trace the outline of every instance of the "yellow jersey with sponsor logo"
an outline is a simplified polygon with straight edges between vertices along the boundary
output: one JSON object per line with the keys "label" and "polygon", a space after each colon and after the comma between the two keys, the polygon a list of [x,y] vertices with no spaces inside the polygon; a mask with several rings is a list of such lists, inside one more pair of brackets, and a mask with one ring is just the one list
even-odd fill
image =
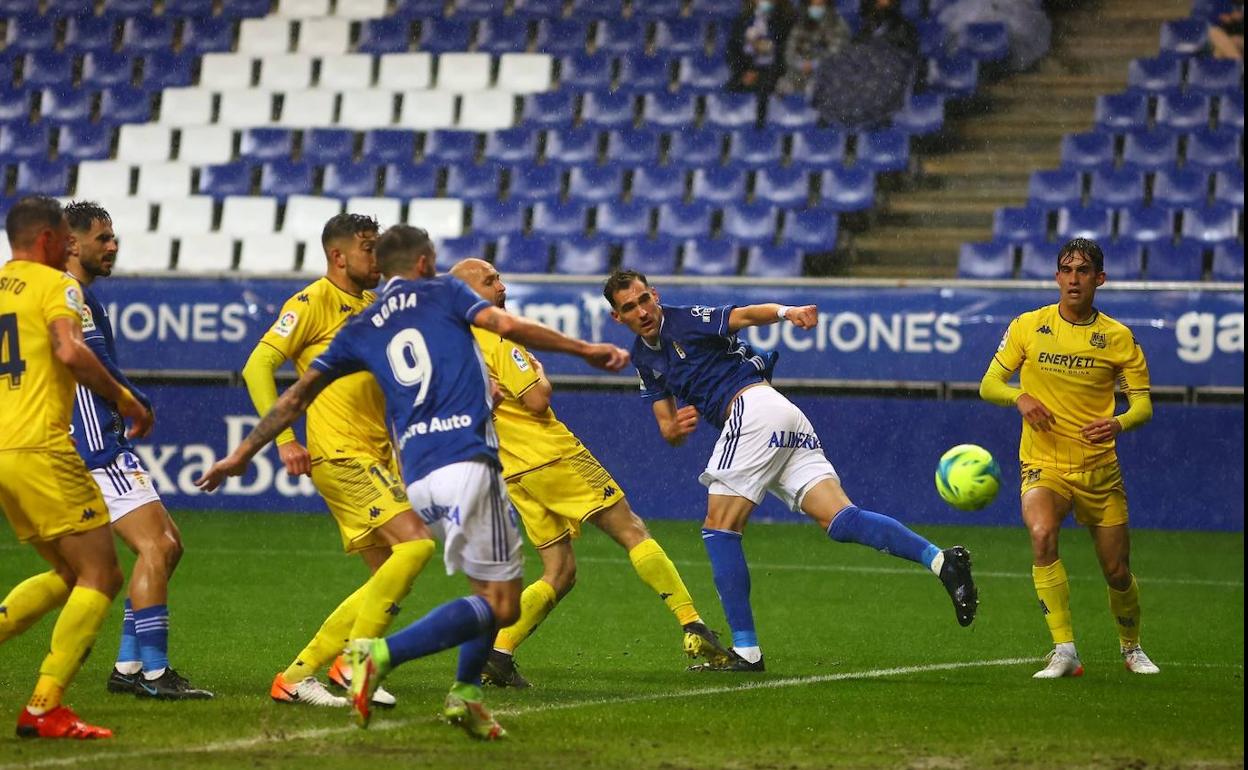
{"label": "yellow jersey with sponsor logo", "polygon": [[524,347],[478,327],[473,327],[473,332],[491,376],[502,387],[504,399],[494,412],[495,427],[499,440],[499,454],[504,476],[509,479],[583,451],[583,445],[565,425],[557,419],[551,407],[541,414],[534,414],[521,403],[520,397],[540,382],[532,356]]}
{"label": "yellow jersey with sponsor logo", "polygon": [[0,267],[0,451],[18,449],[62,449],[74,451],[69,433],[75,396],[75,380],[66,366],[54,355],[49,327],[55,319],[66,318],[80,324],[85,306],[81,287],[75,279],[49,266],[27,260],[13,260]]}
{"label": "yellow jersey with sponsor logo", "polygon": [[[370,372],[360,372],[339,379],[325,388],[312,403],[307,412],[307,446],[313,460],[363,453],[377,458],[391,455],[390,440],[386,430],[384,396]],[[365,291],[360,297],[344,291],[322,277],[288,299],[281,309],[277,321],[260,340],[293,361],[297,373],[301,376],[316,357],[325,351],[336,334],[349,319],[370,305],[375,299],[374,292]]]}
{"label": "yellow jersey with sponsor logo", "polygon": [[1011,373],[1019,369],[1022,390],[1036,398],[1055,415],[1056,425],[1047,432],[1034,431],[1024,420],[1019,452],[1021,462],[1070,471],[1088,471],[1116,461],[1115,442],[1093,444],[1084,439],[1079,429],[1096,420],[1115,416],[1115,385],[1128,397],[1148,393],[1150,385],[1145,355],[1127,326],[1098,311],[1086,322],[1077,324],[1064,320],[1055,304],[1020,315],[1012,321],[999,346],[994,360]]}

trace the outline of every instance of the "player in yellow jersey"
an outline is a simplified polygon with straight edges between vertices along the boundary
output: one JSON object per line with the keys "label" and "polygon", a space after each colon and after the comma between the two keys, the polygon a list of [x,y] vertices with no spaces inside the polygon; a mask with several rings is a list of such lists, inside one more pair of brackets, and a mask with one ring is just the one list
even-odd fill
{"label": "player in yellow jersey", "polygon": [[[308,645],[272,683],[270,693],[274,701],[346,708],[349,700],[331,693],[314,677],[319,668],[333,662],[329,680],[342,688],[350,685],[350,672],[340,654],[349,639],[381,636],[399,611],[398,605],[435,550],[430,530],[408,503],[385,425],[384,398],[372,375],[362,372],[334,381],[308,409],[306,449],[288,428],[276,438],[279,454],[290,475],[309,474],[338,525],[346,552],[360,554],[373,576],[334,610]],[[252,352],[242,373],[257,412],[265,415],[278,400],[274,372],[290,359],[301,376],[315,357],[323,353],[344,323],[372,303],[380,275],[373,252],[379,224],[370,217],[345,212],[328,220],[321,235],[327,262],[326,274],[290,298],[281,309],[277,320]],[[393,695],[379,689],[375,705],[394,705]]]}
{"label": "player in yellow jersey", "polygon": [[[551,386],[539,361],[520,345],[480,328],[472,329],[492,379],[500,385],[504,396],[493,412],[508,493],[543,564],[543,576],[525,589],[521,597],[521,616],[516,623],[499,631],[484,673],[485,682],[499,686],[528,687],[528,681],[517,671],[513,653],[575,585],[576,567],[572,543],[584,522],[592,522],[625,549],[639,577],[661,597],[683,628],[685,653],[715,662],[727,662],[731,656],[702,621],[675,566],[630,507],[619,484],[550,409]],[[505,308],[506,288],[493,265],[478,259],[465,259],[454,266],[450,272],[499,308]]]}
{"label": "player in yellow jersey", "polygon": [[[1108,587],[1109,608],[1116,623],[1125,667],[1136,674],[1157,674],[1159,669],[1140,648],[1140,615],[1138,587],[1130,568],[1127,501],[1115,448],[1116,435],[1144,424],[1153,416],[1145,356],[1127,326],[1099,312],[1094,305],[1095,292],[1106,280],[1102,250],[1093,240],[1075,238],[1058,253],[1056,279],[1061,293],[1058,303],[1023,314],[1012,321],[980,385],[980,397],[998,405],[1016,407],[1024,419],[1020,444],[1022,516],[1032,538],[1033,580],[1055,647],[1045,668],[1034,675],[1042,679],[1083,675],[1074,640],[1067,575],[1058,554],[1058,538],[1062,520],[1072,509],[1078,522],[1088,528]],[[1129,405],[1124,413],[1115,416],[1115,385],[1125,394]],[[1015,371],[1021,368],[1019,389],[1007,384]]]}
{"label": "player in yellow jersey", "polygon": [[0,268],[0,506],[19,540],[31,544],[52,569],[19,583],[0,602],[0,643],[19,634],[51,610],[64,605],[55,625],[34,693],[18,720],[17,735],[25,737],[92,739],[112,737],[111,730],[82,722],[60,699],[81,666],[123,581],[114,548],[108,513],[97,485],[73,446],[69,431],[77,381],[115,403],[122,416],[132,421],[129,437],[145,435],[151,428],[153,416],[129,391],[112,377],[84,342],[80,319],[84,306],[80,284],[65,273],[71,234],[60,203],[47,197],[26,197],[7,214],[6,229],[14,259]]}

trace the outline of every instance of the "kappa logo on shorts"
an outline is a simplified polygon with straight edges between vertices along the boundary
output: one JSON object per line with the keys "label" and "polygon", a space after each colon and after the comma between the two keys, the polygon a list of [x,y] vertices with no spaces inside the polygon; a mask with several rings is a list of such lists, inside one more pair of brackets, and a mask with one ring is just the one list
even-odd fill
{"label": "kappa logo on shorts", "polygon": [[87,522],[95,518],[97,514],[93,508],[87,508],[83,510],[80,522]]}
{"label": "kappa logo on shorts", "polygon": [[607,485],[603,490],[603,499],[605,500],[609,498],[617,492],[616,488],[611,485]]}
{"label": "kappa logo on shorts", "polygon": [[375,519],[379,517],[381,513],[381,508],[374,506],[369,509],[368,514],[370,519]]}

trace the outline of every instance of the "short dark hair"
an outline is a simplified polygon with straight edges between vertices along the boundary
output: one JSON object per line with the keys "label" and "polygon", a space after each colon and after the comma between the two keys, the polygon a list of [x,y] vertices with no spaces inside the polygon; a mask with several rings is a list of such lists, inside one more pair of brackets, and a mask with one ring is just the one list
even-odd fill
{"label": "short dark hair", "polygon": [[434,245],[427,231],[411,225],[399,224],[390,227],[378,238],[374,250],[380,271],[388,276],[409,270],[423,256],[433,257],[434,253]]}
{"label": "short dark hair", "polygon": [[1104,272],[1104,257],[1102,249],[1095,240],[1084,238],[1075,238],[1066,243],[1059,252],[1057,258],[1057,264],[1059,269],[1063,262],[1077,254],[1081,254],[1090,261],[1097,273]]}
{"label": "short dark hair", "polygon": [[21,248],[30,247],[38,231],[58,227],[64,220],[65,214],[60,202],[53,198],[44,196],[27,196],[22,198],[9,210],[5,222],[7,236],[12,247]]}
{"label": "short dark hair", "polygon": [[377,220],[369,215],[345,212],[331,217],[326,223],[323,229],[321,239],[322,245],[327,251],[331,242],[345,238],[349,238],[371,232],[378,232],[380,228]]}
{"label": "short dark hair", "polygon": [[88,231],[96,220],[111,224],[111,217],[108,211],[95,201],[75,200],[64,208],[64,212],[69,225],[72,230],[80,232]]}
{"label": "short dark hair", "polygon": [[630,287],[634,281],[640,281],[644,286],[649,286],[647,278],[643,273],[633,270],[623,270],[617,269],[612,272],[605,281],[603,288],[603,294],[614,309],[615,307],[614,294],[619,291]]}

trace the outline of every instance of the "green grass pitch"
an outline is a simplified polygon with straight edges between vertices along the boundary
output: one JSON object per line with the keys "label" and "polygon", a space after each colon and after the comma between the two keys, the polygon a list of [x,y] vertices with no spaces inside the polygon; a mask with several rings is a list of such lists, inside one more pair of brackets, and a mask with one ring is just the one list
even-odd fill
{"label": "green grass pitch", "polygon": [[[1145,648],[1163,669],[1159,677],[1139,677],[1123,670],[1103,585],[1085,532],[1065,532],[1063,556],[1071,576],[1077,639],[1087,672],[1083,679],[1042,682],[1029,678],[1050,645],[1029,578],[1030,551],[1021,527],[920,527],[939,544],[965,543],[972,551],[981,592],[980,616],[970,629],[959,628],[939,582],[915,566],[854,546],[830,543],[816,527],[754,523],[745,539],[754,582],[753,599],[769,671],[751,675],[686,673],[676,621],[631,571],[624,553],[595,530],[578,542],[579,585],[520,651],[521,668],[536,686],[528,691],[487,690],[488,700],[512,736],[505,744],[481,745],[435,718],[454,671],[453,652],[408,664],[386,681],[400,702],[364,732],[351,725],[345,711],[279,706],[266,697],[271,678],[299,650],[329,611],[365,577],[363,565],[342,555],[329,517],[214,514],[179,514],[187,549],[172,592],[171,658],[194,683],[217,691],[217,700],[204,703],[154,703],[104,692],[121,616],[120,600],[67,699],[86,718],[115,729],[116,739],[95,744],[20,741],[10,732],[49,639],[49,618],[0,649],[0,769],[18,767],[492,768],[667,768],[801,769],[814,768],[1098,768],[1243,767],[1244,554],[1242,534],[1134,532],[1134,567],[1141,584]],[[695,522],[651,522],[654,533],[677,563],[710,626],[725,629]],[[396,628],[466,589],[462,577],[447,578],[436,561],[415,584]],[[7,536],[0,542],[0,592],[40,568],[36,555]],[[527,551],[527,575],[538,575],[539,559]]]}

